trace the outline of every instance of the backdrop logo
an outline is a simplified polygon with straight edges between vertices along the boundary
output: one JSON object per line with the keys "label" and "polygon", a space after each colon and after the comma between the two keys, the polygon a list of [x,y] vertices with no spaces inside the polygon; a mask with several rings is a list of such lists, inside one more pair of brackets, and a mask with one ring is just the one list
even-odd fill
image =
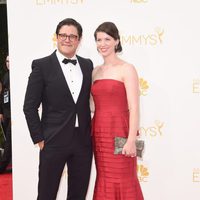
{"label": "backdrop logo", "polygon": [[163,130],[162,130],[164,126],[164,122],[162,122],[158,120],[156,120],[152,126],[146,127],[140,127],[140,129],[139,130],[141,135],[152,137],[152,138],[158,136],[163,136]]}
{"label": "backdrop logo", "polygon": [[123,45],[149,45],[153,46],[158,45],[163,43],[164,31],[164,29],[159,28],[155,28],[155,29],[152,33],[137,35],[121,35],[121,41]]}
{"label": "backdrop logo", "polygon": [[57,36],[55,32],[52,37],[53,47],[54,48],[58,47],[57,46]]}
{"label": "backdrop logo", "polygon": [[36,0],[36,5],[50,5],[65,4],[81,4],[85,1],[83,0]]}
{"label": "backdrop logo", "polygon": [[197,168],[193,169],[193,171],[192,178],[193,182],[197,182],[200,183],[200,168]]}
{"label": "backdrop logo", "polygon": [[142,78],[139,79],[140,93],[141,96],[146,96],[147,94],[147,92],[149,88],[148,82]]}
{"label": "backdrop logo", "polygon": [[196,79],[194,80],[193,81],[192,87],[193,93],[200,93],[200,79]]}
{"label": "backdrop logo", "polygon": [[130,3],[147,3],[149,1],[145,0],[130,0]]}
{"label": "backdrop logo", "polygon": [[138,178],[140,182],[147,182],[148,181],[149,173],[148,168],[142,164],[138,164],[137,166],[137,170]]}

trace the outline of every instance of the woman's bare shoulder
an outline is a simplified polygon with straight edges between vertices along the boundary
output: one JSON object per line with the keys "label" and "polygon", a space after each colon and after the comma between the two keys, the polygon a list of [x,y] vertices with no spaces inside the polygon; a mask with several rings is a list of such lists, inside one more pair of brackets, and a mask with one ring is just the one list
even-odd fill
{"label": "woman's bare shoulder", "polygon": [[100,69],[101,65],[97,65],[99,66],[95,66],[93,70],[94,71],[96,71]]}
{"label": "woman's bare shoulder", "polygon": [[128,79],[131,78],[131,79],[135,77],[136,79],[138,75],[137,72],[137,71],[134,65],[130,63],[126,62],[124,62],[122,67],[123,69],[122,73],[123,75],[124,80],[128,78]]}
{"label": "woman's bare shoulder", "polygon": [[94,79],[101,67],[101,65],[97,66],[95,66],[92,72],[92,75],[93,81]]}
{"label": "woman's bare shoulder", "polygon": [[121,68],[122,68],[124,72],[129,73],[137,72],[136,71],[136,69],[134,65],[125,61],[124,60],[121,66]]}
{"label": "woman's bare shoulder", "polygon": [[93,75],[94,75],[98,72],[101,67],[100,64],[99,66],[95,66],[93,69],[93,73],[92,71]]}

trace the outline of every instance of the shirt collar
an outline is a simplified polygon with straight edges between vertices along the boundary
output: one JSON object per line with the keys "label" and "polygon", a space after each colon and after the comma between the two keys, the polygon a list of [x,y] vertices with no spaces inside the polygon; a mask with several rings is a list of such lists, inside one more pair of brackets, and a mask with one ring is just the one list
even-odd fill
{"label": "shirt collar", "polygon": [[77,58],[75,54],[72,58],[70,58],[66,57],[62,54],[58,51],[60,50],[57,50],[56,53],[58,59],[61,64],[64,58],[70,59],[74,59],[77,60]]}

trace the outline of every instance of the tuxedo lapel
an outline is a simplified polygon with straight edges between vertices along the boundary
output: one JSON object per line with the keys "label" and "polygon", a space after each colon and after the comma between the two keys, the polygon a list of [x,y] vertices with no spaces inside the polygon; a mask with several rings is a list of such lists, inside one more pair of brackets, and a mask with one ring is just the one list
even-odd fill
{"label": "tuxedo lapel", "polygon": [[87,69],[86,71],[87,67],[88,66],[84,66],[86,65],[84,58],[83,60],[80,56],[77,56],[78,61],[83,75],[83,79],[81,89],[78,97],[77,102],[78,103],[82,95],[83,93],[84,95],[85,86],[86,88],[87,76]]}
{"label": "tuxedo lapel", "polygon": [[[58,76],[58,80],[62,86],[61,90],[62,89],[66,91],[66,95],[63,96],[67,98],[65,99],[69,101],[69,95],[70,97],[70,101],[71,99],[73,103],[75,103],[74,101],[68,85],[64,75],[61,67],[55,52],[54,52],[51,57],[52,63],[53,68],[54,66],[56,73],[57,71]],[[64,93],[65,95],[65,92]]]}

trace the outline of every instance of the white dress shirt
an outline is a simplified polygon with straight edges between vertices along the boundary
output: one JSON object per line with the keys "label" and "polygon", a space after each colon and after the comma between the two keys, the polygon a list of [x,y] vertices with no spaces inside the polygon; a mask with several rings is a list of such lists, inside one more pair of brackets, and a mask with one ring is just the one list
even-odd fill
{"label": "white dress shirt", "polygon": [[[76,103],[78,99],[81,90],[83,79],[83,75],[77,58],[75,55],[71,58],[70,59],[74,59],[77,60],[76,66],[71,63],[64,64],[63,62],[62,62],[64,58],[65,58],[69,59],[70,58],[64,57],[57,49],[56,53],[57,57],[63,72],[65,78],[71,93],[74,101]],[[78,120],[78,116],[76,113],[76,118],[75,127],[78,127],[79,125]]]}

